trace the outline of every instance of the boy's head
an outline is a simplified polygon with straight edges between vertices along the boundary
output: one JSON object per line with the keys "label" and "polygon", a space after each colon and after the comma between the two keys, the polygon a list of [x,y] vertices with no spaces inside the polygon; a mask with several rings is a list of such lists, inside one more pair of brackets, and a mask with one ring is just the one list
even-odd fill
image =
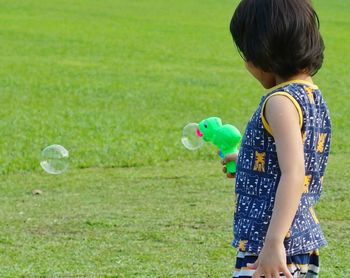
{"label": "boy's head", "polygon": [[323,58],[324,44],[319,31],[319,23],[317,15],[312,6],[310,0],[242,0],[238,6],[232,18],[230,26],[231,33],[236,44],[241,54],[245,61],[250,63],[266,72],[271,72],[283,78],[287,78],[297,74],[303,72],[313,75],[322,67]]}

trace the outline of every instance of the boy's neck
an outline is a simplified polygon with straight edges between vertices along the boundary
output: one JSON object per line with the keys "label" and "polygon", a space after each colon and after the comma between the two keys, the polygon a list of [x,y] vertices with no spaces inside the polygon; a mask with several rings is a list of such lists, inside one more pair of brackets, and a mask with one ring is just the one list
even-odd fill
{"label": "boy's neck", "polygon": [[290,81],[297,80],[302,80],[307,82],[313,84],[313,82],[312,78],[309,74],[305,73],[301,73],[297,74],[288,78],[282,78],[278,76],[276,76],[276,85]]}

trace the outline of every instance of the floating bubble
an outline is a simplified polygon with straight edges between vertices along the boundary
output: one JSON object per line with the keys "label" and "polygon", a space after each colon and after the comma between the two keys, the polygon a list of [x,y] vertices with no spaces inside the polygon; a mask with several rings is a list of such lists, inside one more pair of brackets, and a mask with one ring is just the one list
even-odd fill
{"label": "floating bubble", "polygon": [[69,161],[69,153],[64,147],[60,145],[55,144],[47,147],[42,151],[41,156],[41,160],[40,164],[41,166],[47,173],[52,174],[60,174],[66,171],[68,167]]}
{"label": "floating bubble", "polygon": [[204,140],[202,139],[202,135],[199,130],[199,127],[197,123],[189,123],[183,128],[183,132],[182,136],[181,141],[185,148],[189,149],[190,150],[195,150],[199,148],[204,144]]}

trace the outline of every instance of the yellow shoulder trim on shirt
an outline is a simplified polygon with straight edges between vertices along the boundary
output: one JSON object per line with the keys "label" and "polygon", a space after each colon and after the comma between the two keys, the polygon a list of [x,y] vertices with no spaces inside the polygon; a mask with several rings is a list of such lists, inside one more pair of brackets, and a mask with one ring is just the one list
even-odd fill
{"label": "yellow shoulder trim on shirt", "polygon": [[281,88],[289,84],[292,84],[297,83],[306,85],[314,89],[318,89],[318,86],[312,83],[305,80],[301,80],[295,79],[297,80],[292,80],[281,83],[271,88],[270,87],[268,91],[273,91],[279,88]]}
{"label": "yellow shoulder trim on shirt", "polygon": [[262,122],[265,129],[272,135],[272,130],[267,120],[266,119],[264,114],[265,106],[268,100],[272,97],[277,95],[281,95],[287,97],[294,105],[297,110],[299,117],[299,125],[301,130],[303,123],[303,117],[302,110],[299,104],[295,99],[294,97],[289,94],[285,92],[276,92],[267,97],[264,102],[262,106],[261,113]]}

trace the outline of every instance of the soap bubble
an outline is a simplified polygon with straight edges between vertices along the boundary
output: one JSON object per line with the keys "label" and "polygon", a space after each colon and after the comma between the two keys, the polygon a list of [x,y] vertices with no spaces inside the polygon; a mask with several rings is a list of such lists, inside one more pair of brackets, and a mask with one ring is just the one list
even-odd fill
{"label": "soap bubble", "polygon": [[47,173],[52,174],[60,174],[66,171],[68,167],[69,161],[68,162],[69,157],[69,153],[64,147],[60,145],[55,144],[47,147],[42,151],[41,156],[41,160],[40,164],[41,166]]}
{"label": "soap bubble", "polygon": [[190,150],[195,150],[199,148],[203,145],[204,142],[201,136],[202,136],[199,130],[199,127],[197,123],[189,123],[183,128],[183,132],[182,136],[181,141],[185,148],[189,149]]}

